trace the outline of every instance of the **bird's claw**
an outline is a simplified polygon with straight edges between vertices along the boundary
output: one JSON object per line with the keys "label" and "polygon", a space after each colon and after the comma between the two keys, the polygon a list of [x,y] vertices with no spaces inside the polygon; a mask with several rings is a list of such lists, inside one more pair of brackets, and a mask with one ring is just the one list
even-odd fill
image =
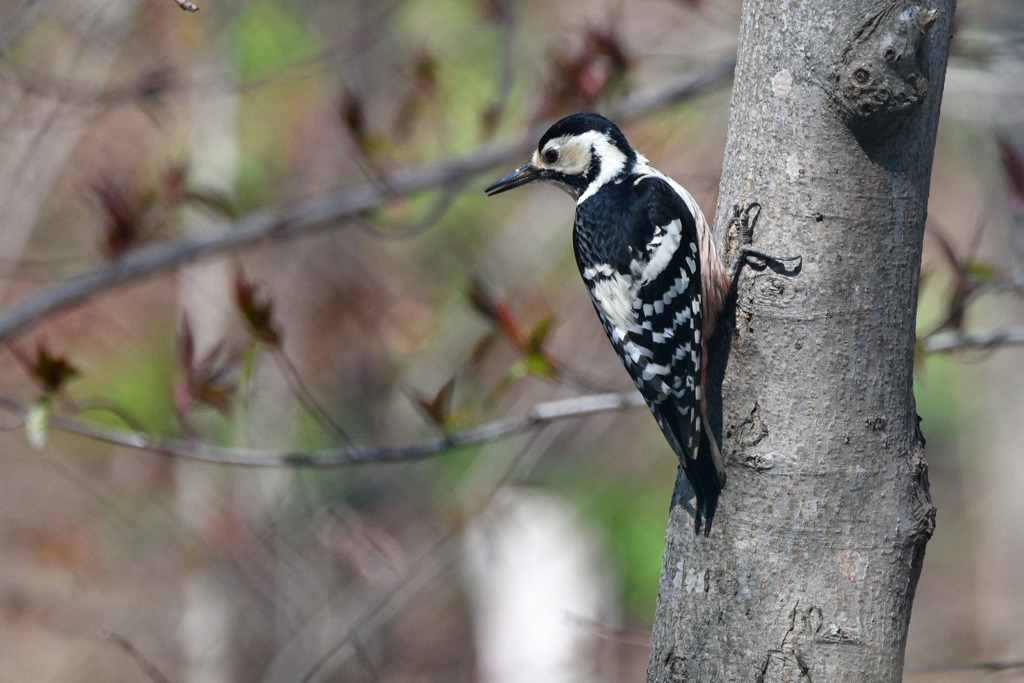
{"label": "bird's claw", "polygon": [[735,284],[740,271],[744,265],[749,264],[758,268],[763,268],[773,263],[777,264],[801,260],[802,256],[781,256],[765,250],[752,246],[753,230],[760,216],[762,206],[757,202],[752,202],[741,209],[739,205],[734,205],[733,214],[727,226],[727,230],[735,225],[737,229],[738,245],[729,266],[728,272],[729,282]]}

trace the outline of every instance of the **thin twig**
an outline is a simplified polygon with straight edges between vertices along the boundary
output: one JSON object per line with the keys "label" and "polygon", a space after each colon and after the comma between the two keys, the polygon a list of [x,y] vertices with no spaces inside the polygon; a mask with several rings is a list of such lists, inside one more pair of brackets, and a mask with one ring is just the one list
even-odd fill
{"label": "thin twig", "polygon": [[151,662],[143,655],[139,651],[132,642],[125,637],[111,631],[104,631],[104,638],[112,642],[131,656],[148,678],[155,683],[171,683],[169,679]]}
{"label": "thin twig", "polygon": [[1024,344],[1024,326],[977,332],[960,332],[927,336],[921,342],[923,350],[930,353],[949,353],[970,350],[991,350],[999,346]]}
{"label": "thin twig", "polygon": [[[644,405],[640,393],[631,392],[625,394],[607,393],[535,404],[524,416],[497,420],[435,438],[396,447],[371,447],[359,446],[303,452],[218,446],[175,438],[153,436],[140,432],[106,427],[85,421],[58,415],[51,417],[50,428],[123,447],[147,451],[166,456],[215,464],[257,467],[336,467],[356,464],[401,462],[434,456],[454,448],[498,440],[533,431],[552,422],[631,408]],[[31,407],[8,397],[0,396],[0,410],[24,417]]]}
{"label": "thin twig", "polygon": [[[192,262],[234,250],[246,249],[271,240],[291,239],[335,227],[341,222],[361,215],[391,200],[430,188],[446,186],[465,180],[485,170],[517,160],[543,131],[540,126],[517,139],[485,143],[463,155],[391,173],[388,185],[364,183],[286,208],[262,210],[236,220],[225,231],[192,239],[148,245],[130,253],[118,260],[58,282],[26,298],[0,314],[0,345],[32,329],[51,316],[79,305],[95,295],[143,278],[150,277]],[[653,94],[635,96],[610,108],[621,121],[636,118],[717,86],[732,74],[734,59],[730,59],[695,70]]]}
{"label": "thin twig", "polygon": [[144,431],[142,424],[126,410],[112,402],[102,398],[93,398],[82,401],[76,401],[64,396],[60,403],[62,409],[74,414],[82,414],[88,412],[106,412],[118,419],[129,429],[135,431]]}
{"label": "thin twig", "polygon": [[382,680],[378,670],[369,654],[359,638],[353,636],[348,640],[352,647],[360,664],[369,676],[373,682]]}
{"label": "thin twig", "polygon": [[647,648],[651,648],[651,640],[649,636],[630,631],[610,627],[593,619],[570,613],[566,613],[565,617],[567,621],[582,628],[595,637],[600,639],[632,646]]}
{"label": "thin twig", "polygon": [[333,418],[324,406],[320,404],[307,386],[297,368],[278,345],[272,348],[273,356],[278,362],[282,373],[292,393],[307,412],[316,422],[328,432],[340,438],[348,448],[354,451],[359,451],[358,446],[341,424]]}
{"label": "thin twig", "polygon": [[445,188],[442,193],[425,215],[405,225],[381,229],[368,219],[363,219],[358,222],[368,233],[377,238],[388,240],[403,240],[414,239],[436,223],[452,206],[465,186],[465,180],[459,180]]}
{"label": "thin twig", "polygon": [[199,7],[192,3],[185,0],[175,0],[176,3],[182,10],[190,12],[195,12],[199,11]]}

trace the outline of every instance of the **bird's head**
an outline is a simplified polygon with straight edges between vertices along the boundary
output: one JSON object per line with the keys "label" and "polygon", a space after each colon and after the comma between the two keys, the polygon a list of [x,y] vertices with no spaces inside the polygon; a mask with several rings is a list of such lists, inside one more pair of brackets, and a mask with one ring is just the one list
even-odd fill
{"label": "bird's head", "polygon": [[485,190],[491,196],[536,181],[552,182],[577,199],[630,170],[638,157],[617,126],[605,117],[591,113],[579,113],[564,118],[552,125],[541,138],[537,148],[528,162],[499,180]]}

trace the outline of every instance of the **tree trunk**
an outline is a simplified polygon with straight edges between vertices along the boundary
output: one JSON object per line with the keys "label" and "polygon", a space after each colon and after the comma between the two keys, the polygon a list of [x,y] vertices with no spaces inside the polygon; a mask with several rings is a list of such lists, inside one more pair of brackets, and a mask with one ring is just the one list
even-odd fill
{"label": "tree trunk", "polygon": [[755,247],[804,257],[797,270],[745,270],[739,281],[733,329],[717,354],[724,380],[708,394],[722,409],[711,414],[727,463],[727,483],[710,537],[694,537],[692,519],[680,502],[690,496],[681,476],[671,511],[648,674],[648,681],[900,681],[911,603],[934,518],[912,388],[918,279],[932,158],[955,0],[933,0],[932,8],[865,0],[747,0],[744,4],[731,118],[717,216],[720,227],[736,205],[758,200],[764,207],[754,235]]}

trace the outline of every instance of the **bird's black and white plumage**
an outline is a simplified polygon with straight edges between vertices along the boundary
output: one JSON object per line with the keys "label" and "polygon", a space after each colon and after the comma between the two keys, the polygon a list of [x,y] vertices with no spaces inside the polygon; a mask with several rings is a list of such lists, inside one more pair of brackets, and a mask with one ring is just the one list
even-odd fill
{"label": "bird's black and white plumage", "polygon": [[729,286],[712,241],[709,226],[691,194],[649,165],[644,157],[632,149],[616,125],[598,114],[575,114],[557,122],[542,136],[532,160],[486,189],[492,195],[536,180],[556,183],[577,200],[573,237],[576,262],[609,338],[677,456],[696,495],[695,529],[709,531],[725,477],[715,438],[706,429],[704,383],[707,341]]}

